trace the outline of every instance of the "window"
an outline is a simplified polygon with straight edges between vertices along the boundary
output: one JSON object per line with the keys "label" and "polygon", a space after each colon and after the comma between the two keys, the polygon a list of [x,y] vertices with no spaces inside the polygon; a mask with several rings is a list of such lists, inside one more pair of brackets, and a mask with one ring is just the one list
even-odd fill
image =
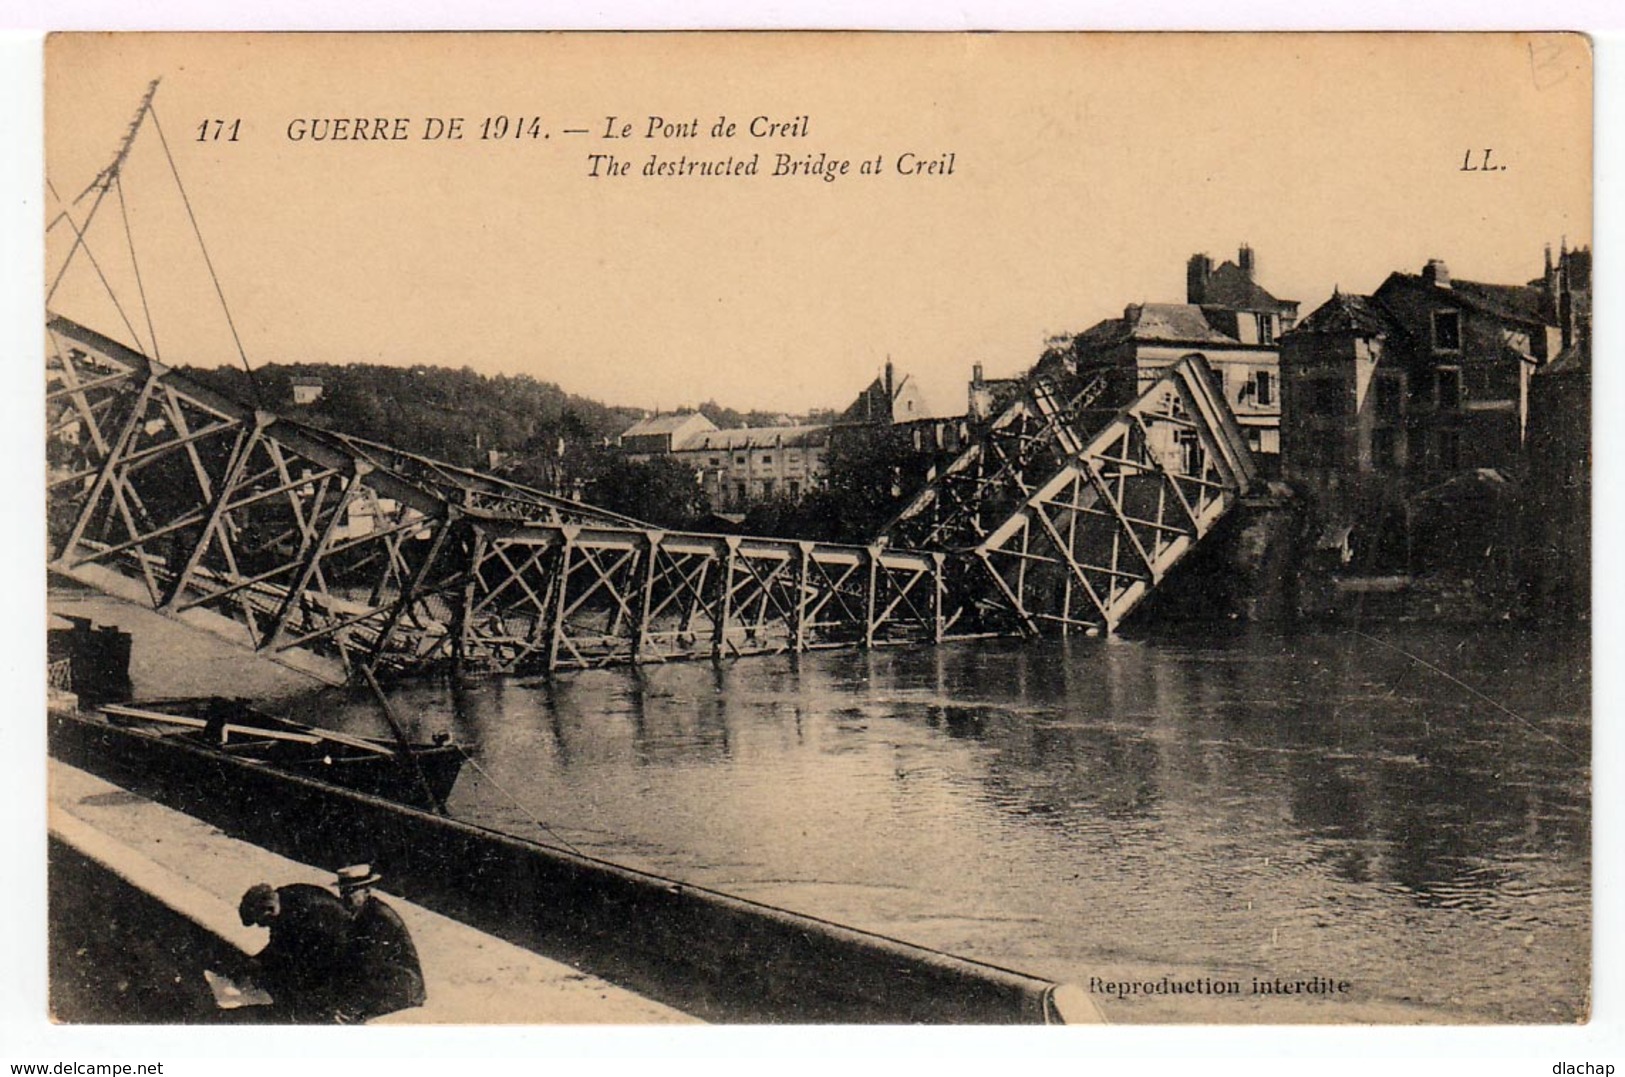
{"label": "window", "polygon": [[737,454],[734,459],[735,466],[745,466],[747,463],[747,456],[744,454]]}
{"label": "window", "polygon": [[799,497],[801,492],[801,485],[799,481],[792,480],[788,483],[789,491],[789,495],[793,498]]}
{"label": "window", "polygon": [[1373,465],[1382,468],[1400,466],[1401,462],[1398,458],[1396,429],[1392,428],[1379,428],[1373,431],[1372,449]]}
{"label": "window", "polygon": [[1210,375],[1210,380],[1216,394],[1222,399],[1224,398],[1225,388],[1225,372],[1223,368],[1216,366],[1209,367]]}
{"label": "window", "polygon": [[1379,418],[1388,419],[1396,419],[1400,416],[1402,389],[1398,376],[1380,375],[1376,383],[1376,410]]}
{"label": "window", "polygon": [[716,467],[720,466],[722,462],[720,457],[713,456],[709,458],[709,466]]}
{"label": "window", "polygon": [[1451,351],[1459,351],[1461,347],[1460,316],[1457,311],[1438,311],[1433,314],[1434,349],[1438,350]]}
{"label": "window", "polygon": [[736,483],[736,495],[735,504],[743,504],[747,499],[747,485],[743,482]]}
{"label": "window", "polygon": [[[1274,343],[1274,316],[1267,313],[1261,313],[1257,315],[1258,327],[1258,339],[1260,344],[1269,345]],[[1260,399],[1260,403],[1267,403],[1267,400]]]}
{"label": "window", "polygon": [[775,482],[771,479],[765,479],[762,484],[762,492],[764,497],[771,498],[774,494]]}
{"label": "window", "polygon": [[1271,372],[1264,370],[1259,370],[1254,373],[1254,383],[1255,403],[1259,406],[1271,406],[1274,402],[1273,396],[1274,388]]}
{"label": "window", "polygon": [[1434,377],[1432,371],[1423,371],[1418,373],[1411,379],[1409,387],[1411,401],[1416,404],[1431,404],[1434,390]]}
{"label": "window", "polygon": [[1198,435],[1195,431],[1182,429],[1175,435],[1181,450],[1181,470],[1185,475],[1198,475],[1202,473],[1203,454]]}
{"label": "window", "polygon": [[1516,398],[1518,391],[1516,370],[1509,364],[1500,364],[1469,367],[1464,371],[1465,388],[1469,399],[1490,400],[1504,400]]}
{"label": "window", "polygon": [[1461,373],[1459,369],[1451,368],[1441,368],[1438,372],[1438,403],[1441,408],[1456,408],[1460,406],[1461,400]]}
{"label": "window", "polygon": [[1348,410],[1349,394],[1342,380],[1319,380],[1313,383],[1312,409],[1314,413],[1327,416],[1344,416]]}
{"label": "window", "polygon": [[1444,430],[1437,433],[1437,462],[1439,467],[1446,470],[1453,470],[1459,468],[1460,448],[1460,441],[1459,432],[1454,430]]}
{"label": "window", "polygon": [[773,461],[771,454],[763,454],[761,458],[761,463],[764,465],[771,465]]}

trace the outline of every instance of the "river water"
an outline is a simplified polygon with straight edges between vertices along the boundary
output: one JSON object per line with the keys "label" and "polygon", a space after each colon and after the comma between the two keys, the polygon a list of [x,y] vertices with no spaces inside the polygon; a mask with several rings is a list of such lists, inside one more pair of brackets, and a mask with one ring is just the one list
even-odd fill
{"label": "river water", "polygon": [[[454,814],[606,859],[1034,974],[1092,986],[1107,1017],[1117,1021],[1576,1021],[1588,1010],[1590,923],[1589,659],[1585,638],[1509,629],[1387,627],[1361,634],[1330,629],[1286,634],[1238,629],[1221,637],[1001,642],[609,670],[545,679],[402,687],[392,695],[423,732],[446,727],[477,746],[451,801]],[[1241,997],[1106,994],[1105,982],[1160,980],[1239,982]],[[1349,985],[1331,996],[1255,997],[1252,980],[1316,978]],[[375,707],[352,699],[340,719],[356,731],[381,729]]]}
{"label": "river water", "polygon": [[[396,710],[423,734],[449,728],[473,754],[451,798],[453,814],[537,840],[965,956],[1088,987],[1111,1021],[1400,1021],[1573,1022],[1587,1013],[1590,981],[1590,661],[1586,637],[1512,628],[1393,626],[1364,629],[1235,630],[1133,640],[988,641],[931,648],[819,653],[480,682],[460,690],[440,680],[391,688]],[[276,699],[268,707],[366,734],[387,729],[366,693],[306,692],[291,678],[152,615],[92,597],[52,605],[134,631],[137,694],[244,694]],[[1242,995],[1109,995],[1105,983],[1162,981],[1240,983]],[[1341,995],[1254,996],[1251,980],[1319,978],[1350,985]]]}

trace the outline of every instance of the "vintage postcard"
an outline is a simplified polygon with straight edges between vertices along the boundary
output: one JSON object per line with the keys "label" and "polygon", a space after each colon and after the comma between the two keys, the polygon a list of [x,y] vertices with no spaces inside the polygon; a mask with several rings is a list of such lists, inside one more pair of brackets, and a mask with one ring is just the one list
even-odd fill
{"label": "vintage postcard", "polygon": [[48,548],[50,1013],[58,1023],[353,1024],[969,1023],[1567,1025],[1589,1020],[1592,994],[1591,524],[1592,54],[1581,34],[73,33],[46,42],[45,461]]}

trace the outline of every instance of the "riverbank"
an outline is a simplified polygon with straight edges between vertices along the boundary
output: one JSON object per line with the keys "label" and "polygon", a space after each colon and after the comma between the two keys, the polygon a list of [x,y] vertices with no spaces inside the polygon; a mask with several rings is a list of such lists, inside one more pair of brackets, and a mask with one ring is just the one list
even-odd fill
{"label": "riverbank", "polygon": [[[240,925],[235,906],[243,891],[257,882],[331,884],[331,873],[228,837],[214,828],[56,760],[49,761],[50,1005],[58,1021],[101,1023],[235,1023],[255,1015],[217,1009],[202,971],[229,969],[265,944],[267,931]],[[474,929],[382,889],[377,892],[399,912],[418,948],[429,996],[424,1006],[375,1019],[374,1024],[692,1024],[696,1019],[558,961],[551,960]]]}

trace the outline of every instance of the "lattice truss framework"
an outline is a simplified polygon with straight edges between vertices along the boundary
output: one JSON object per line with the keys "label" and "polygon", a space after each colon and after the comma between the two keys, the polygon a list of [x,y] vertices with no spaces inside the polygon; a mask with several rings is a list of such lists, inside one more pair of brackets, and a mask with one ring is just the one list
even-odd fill
{"label": "lattice truss framework", "polygon": [[1166,368],[1132,404],[1117,412],[1096,407],[1107,389],[1104,376],[1097,376],[1064,401],[1061,383],[1040,376],[992,422],[987,433],[934,478],[884,530],[883,539],[950,552],[948,592],[964,599],[971,622],[984,629],[1012,628],[1033,635],[1053,630],[1112,631],[1197,540],[1205,536],[1256,479],[1256,470],[1232,415],[1211,387],[1211,372],[1202,357],[1192,355]]}
{"label": "lattice truss framework", "polygon": [[1031,487],[1020,485],[1021,501],[1014,511],[980,535],[968,552],[984,567],[996,613],[1013,619],[1029,635],[1053,631],[1111,632],[1187,553],[1217,525],[1256,480],[1256,470],[1234,418],[1212,389],[1211,372],[1203,359],[1192,355],[1167,368],[1141,396],[1095,431],[1052,473]]}
{"label": "lattice truss framework", "polygon": [[1060,385],[1046,377],[1038,377],[990,423],[982,438],[968,446],[881,531],[884,540],[903,546],[925,549],[961,549],[971,546],[1021,505],[1034,486],[1061,467],[1081,449],[1080,430],[1088,429],[1090,411],[1107,389],[1104,375],[1094,377],[1067,400]]}
{"label": "lattice truss framework", "polygon": [[377,444],[314,429],[225,399],[115,342],[63,319],[52,319],[47,363],[48,481],[53,570],[173,616],[192,618],[272,656],[299,647],[338,656],[347,671],[414,672],[450,664],[466,671],[511,672],[949,639],[997,632],[1111,631],[1237,501],[1255,477],[1245,445],[1199,358],[1182,359],[1132,404],[1086,435],[1092,389],[1060,407],[1042,385],[975,452],[940,477],[900,523],[923,519],[936,551],[668,532],[508,482]]}
{"label": "lattice truss framework", "polygon": [[945,607],[943,556],[881,548],[675,533],[382,445],[321,431],[226,400],[138,353],[63,319],[52,319],[47,363],[48,475],[53,570],[175,617],[191,618],[273,656],[298,647],[336,655],[348,671],[413,672],[453,664],[467,671],[516,671],[943,639],[954,628],[957,612]]}

